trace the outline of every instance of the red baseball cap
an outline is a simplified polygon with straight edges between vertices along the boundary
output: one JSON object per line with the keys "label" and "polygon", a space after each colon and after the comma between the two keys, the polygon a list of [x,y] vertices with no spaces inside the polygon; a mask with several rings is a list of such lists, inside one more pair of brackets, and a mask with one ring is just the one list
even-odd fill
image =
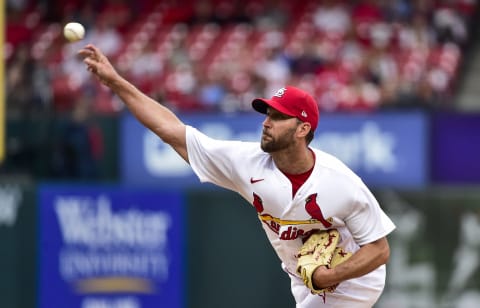
{"label": "red baseball cap", "polygon": [[257,98],[252,101],[252,107],[257,111],[266,115],[268,105],[269,106],[284,114],[295,117],[304,122],[309,122],[313,131],[317,128],[319,117],[319,111],[318,106],[313,97],[306,92],[298,88],[291,86],[287,86],[280,89],[273,95],[271,99]]}

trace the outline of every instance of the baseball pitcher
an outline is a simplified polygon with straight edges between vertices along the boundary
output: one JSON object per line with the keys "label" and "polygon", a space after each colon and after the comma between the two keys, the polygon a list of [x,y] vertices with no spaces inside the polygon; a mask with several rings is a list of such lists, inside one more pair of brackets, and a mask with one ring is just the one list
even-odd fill
{"label": "baseball pitcher", "polygon": [[280,89],[269,99],[259,98],[252,101],[253,109],[264,114],[263,131],[260,142],[225,141],[212,139],[196,129],[183,123],[174,113],[138,90],[135,86],[119,75],[104,54],[95,45],[89,44],[79,51],[88,70],[120,97],[130,111],[140,122],[173,148],[191,167],[202,182],[210,182],[238,193],[253,206],[269,240],[281,261],[282,267],[291,279],[291,289],[298,308],[337,307],[372,307],[382,293],[385,283],[386,265],[390,254],[387,236],[396,227],[382,210],[375,198],[359,177],[335,157],[309,146],[318,124],[319,112],[315,100],[307,93],[290,85]]}

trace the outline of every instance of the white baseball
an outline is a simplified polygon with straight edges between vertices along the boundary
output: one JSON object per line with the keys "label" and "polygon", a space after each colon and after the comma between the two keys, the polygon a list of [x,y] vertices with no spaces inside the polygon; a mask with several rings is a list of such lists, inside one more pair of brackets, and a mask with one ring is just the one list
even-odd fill
{"label": "white baseball", "polygon": [[82,24],[75,22],[70,22],[65,25],[63,31],[64,36],[68,41],[73,42],[78,41],[84,38],[85,33],[85,29]]}

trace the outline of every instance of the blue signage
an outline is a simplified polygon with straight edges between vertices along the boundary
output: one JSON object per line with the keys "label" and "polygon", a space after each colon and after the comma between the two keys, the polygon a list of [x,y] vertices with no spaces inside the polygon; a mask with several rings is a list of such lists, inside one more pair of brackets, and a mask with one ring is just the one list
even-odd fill
{"label": "blue signage", "polygon": [[44,185],[39,189],[39,227],[40,231],[39,250],[39,308],[61,307],[96,308],[100,307],[111,308],[183,307],[182,294],[182,253],[183,231],[182,199],[180,194],[134,190],[127,190],[115,187],[104,187]]}
{"label": "blue signage", "polygon": [[[366,183],[373,187],[389,187],[402,188],[423,186],[427,181],[427,120],[424,114],[419,112],[404,113],[358,114],[321,114],[319,128],[311,145],[338,157],[357,173]],[[124,182],[130,185],[166,187],[171,186],[184,187],[200,183],[187,163],[180,158],[175,151],[161,141],[158,137],[138,123],[136,119],[127,114],[123,119],[121,132],[122,144],[121,173]],[[193,126],[213,138],[252,141],[260,141],[263,115],[254,113],[231,116],[227,115],[184,115],[179,117],[186,123]]]}
{"label": "blue signage", "polygon": [[432,181],[439,183],[458,184],[475,184],[480,183],[480,165],[479,161],[480,157],[480,114],[450,113],[437,113],[432,118],[432,139],[431,143],[432,149]]}
{"label": "blue signage", "polygon": [[394,188],[418,188],[428,183],[428,142],[427,119],[423,113],[411,112],[413,113],[396,113],[333,115],[323,117],[320,129],[312,144],[317,147],[336,156],[344,162],[364,180],[369,186],[379,188],[389,187]]}

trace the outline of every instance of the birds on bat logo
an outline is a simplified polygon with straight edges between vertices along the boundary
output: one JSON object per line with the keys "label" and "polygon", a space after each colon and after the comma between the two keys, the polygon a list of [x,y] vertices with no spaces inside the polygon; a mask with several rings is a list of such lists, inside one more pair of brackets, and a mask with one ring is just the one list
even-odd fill
{"label": "birds on bat logo", "polygon": [[252,204],[255,208],[261,221],[271,230],[280,236],[280,239],[285,240],[292,240],[298,238],[298,237],[305,238],[317,229],[304,229],[296,226],[302,225],[321,224],[326,228],[332,227],[333,217],[325,218],[316,200],[317,194],[312,194],[305,199],[305,210],[311,217],[310,219],[302,220],[287,220],[275,217],[269,214],[264,212],[265,210],[264,202],[260,196],[254,192],[253,195],[253,200]]}

